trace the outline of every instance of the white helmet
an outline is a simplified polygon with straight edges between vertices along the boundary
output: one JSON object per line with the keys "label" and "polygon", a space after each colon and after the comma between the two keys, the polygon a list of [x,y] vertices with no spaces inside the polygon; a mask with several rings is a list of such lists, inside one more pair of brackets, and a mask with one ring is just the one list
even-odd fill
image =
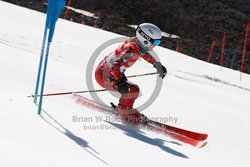
{"label": "white helmet", "polygon": [[150,45],[150,43],[154,45],[155,46],[159,45],[161,41],[162,37],[162,36],[161,32],[159,28],[153,24],[149,23],[143,23],[139,25],[136,30],[136,36],[140,43],[146,48],[148,48]]}

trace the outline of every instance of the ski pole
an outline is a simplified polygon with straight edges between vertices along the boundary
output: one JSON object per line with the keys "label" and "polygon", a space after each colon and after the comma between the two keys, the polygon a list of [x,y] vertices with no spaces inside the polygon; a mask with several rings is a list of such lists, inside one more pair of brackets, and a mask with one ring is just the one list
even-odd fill
{"label": "ski pole", "polygon": [[131,78],[143,76],[154,75],[159,73],[155,72],[152,72],[154,73],[148,73],[136,75],[132,75],[127,77],[127,78]]}
{"label": "ski pole", "polygon": [[[45,96],[52,96],[63,95],[67,95],[77,93],[84,93],[99,92],[112,90],[114,89],[100,89],[98,90],[93,90],[79,91],[64,92],[55,93],[45,94],[42,95]],[[29,95],[31,96],[26,96],[29,97],[34,97],[34,95]],[[37,97],[40,97],[40,95],[37,95]]]}
{"label": "ski pole", "polygon": [[[47,94],[43,94],[43,96],[54,96],[63,95],[67,95],[77,93],[89,93],[96,92],[100,92],[112,90],[114,89],[100,89],[98,90],[93,90],[77,91],[63,92],[53,93]],[[158,73],[156,72],[152,73],[148,73],[136,75],[132,75],[127,77],[127,78],[131,78],[143,76],[154,75]],[[34,94],[26,97],[30,97],[34,98],[35,96]],[[37,97],[40,97],[40,95],[37,95]]]}

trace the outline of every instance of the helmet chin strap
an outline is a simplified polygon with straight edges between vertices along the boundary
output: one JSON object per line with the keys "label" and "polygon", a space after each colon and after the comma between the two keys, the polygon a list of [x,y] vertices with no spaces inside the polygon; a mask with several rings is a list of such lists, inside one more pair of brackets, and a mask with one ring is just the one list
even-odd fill
{"label": "helmet chin strap", "polygon": [[133,42],[134,42],[139,46],[142,53],[144,53],[150,50],[146,47],[144,46],[143,45],[136,37]]}

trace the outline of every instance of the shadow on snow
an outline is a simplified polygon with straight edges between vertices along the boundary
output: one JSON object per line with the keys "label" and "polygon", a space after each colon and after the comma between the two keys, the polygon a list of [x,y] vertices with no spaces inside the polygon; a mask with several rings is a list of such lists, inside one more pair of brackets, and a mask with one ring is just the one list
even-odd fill
{"label": "shadow on snow", "polygon": [[[49,119],[54,122],[57,126],[56,126],[49,122],[50,121],[46,119],[46,118],[41,115],[41,118],[47,123],[58,131],[66,136],[70,139],[75,143],[81,147],[94,157],[99,160],[106,165],[108,165],[109,164],[94,154],[99,154],[98,152],[93,149],[93,148],[89,146],[88,142],[79,137],[74,134],[69,130],[62,125],[55,119],[45,111],[43,109],[43,113],[48,116]],[[90,151],[91,149],[92,151],[92,152]],[[58,126],[60,127],[57,127]]]}
{"label": "shadow on snow", "polygon": [[[171,148],[164,145],[164,142],[168,142],[169,141],[165,141],[161,139],[155,138],[151,138],[145,135],[144,134],[143,132],[135,128],[130,128],[124,125],[119,124],[111,122],[104,121],[110,124],[118,129],[122,130],[128,136],[133,137],[133,138],[151,145],[159,147],[162,150],[175,156],[183,158],[187,158],[188,159],[189,157],[182,153],[172,149]],[[171,142],[170,140],[169,144],[170,143],[178,145],[182,145],[180,143],[176,142]]]}

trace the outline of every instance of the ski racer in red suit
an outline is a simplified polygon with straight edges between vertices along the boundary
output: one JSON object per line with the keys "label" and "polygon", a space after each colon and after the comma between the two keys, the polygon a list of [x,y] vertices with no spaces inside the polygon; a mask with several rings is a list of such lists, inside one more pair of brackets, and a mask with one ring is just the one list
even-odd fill
{"label": "ski racer in red suit", "polygon": [[109,89],[114,89],[114,91],[118,91],[121,95],[118,106],[116,107],[118,112],[123,118],[128,119],[135,122],[139,121],[141,114],[137,110],[132,108],[135,101],[139,95],[139,87],[135,84],[128,81],[124,73],[126,69],[132,66],[137,60],[140,56],[142,58],[155,67],[160,75],[163,79],[167,73],[166,69],[161,63],[156,61],[148,52],[152,50],[156,46],[160,44],[162,37],[160,29],[156,26],[152,24],[148,23],[143,23],[138,26],[136,30],[136,36],[131,39],[130,41],[126,41],[121,45],[113,52],[104,58],[100,63],[96,69],[95,73],[95,77],[98,84],[104,88]]}

